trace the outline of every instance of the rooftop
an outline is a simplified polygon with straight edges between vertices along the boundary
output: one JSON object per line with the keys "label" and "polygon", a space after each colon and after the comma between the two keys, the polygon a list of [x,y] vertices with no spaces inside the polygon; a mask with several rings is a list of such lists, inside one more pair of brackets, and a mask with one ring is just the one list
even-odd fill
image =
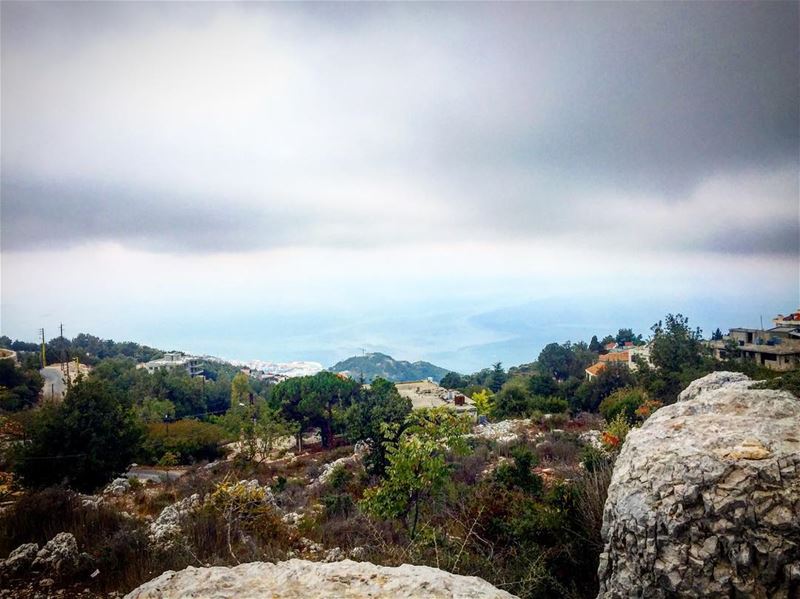
{"label": "rooftop", "polygon": [[[746,351],[769,354],[780,355],[787,355],[800,354],[800,346],[792,344],[778,344],[774,345],[745,343],[736,345],[735,348],[740,351]],[[726,349],[726,341],[709,341],[710,347],[721,349]]]}
{"label": "rooftop", "polygon": [[606,366],[606,364],[602,362],[598,362],[589,367],[584,370],[592,376],[597,376]]}
{"label": "rooftop", "polygon": [[765,331],[765,332],[770,333],[792,333],[800,331],[800,322],[795,326],[790,325],[786,325],[776,326],[772,328]]}
{"label": "rooftop", "polygon": [[627,350],[625,351],[617,352],[600,355],[599,358],[600,362],[628,362],[630,354]]}

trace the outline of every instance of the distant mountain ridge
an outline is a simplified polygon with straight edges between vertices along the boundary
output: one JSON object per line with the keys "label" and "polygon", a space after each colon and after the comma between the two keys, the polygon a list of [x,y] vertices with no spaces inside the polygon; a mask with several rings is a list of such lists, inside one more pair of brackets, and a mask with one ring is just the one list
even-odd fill
{"label": "distant mountain ridge", "polygon": [[339,362],[328,369],[333,372],[349,374],[352,378],[359,379],[362,375],[365,381],[370,382],[377,377],[381,377],[393,382],[405,382],[425,379],[429,377],[438,382],[450,371],[430,363],[422,361],[410,362],[403,360],[396,360],[385,354],[376,352],[366,354],[362,356],[354,356]]}

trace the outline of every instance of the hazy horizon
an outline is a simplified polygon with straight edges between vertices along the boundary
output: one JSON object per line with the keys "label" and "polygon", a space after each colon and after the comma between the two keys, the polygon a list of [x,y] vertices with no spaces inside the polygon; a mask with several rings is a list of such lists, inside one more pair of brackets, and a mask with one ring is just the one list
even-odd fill
{"label": "hazy horizon", "polygon": [[0,4],[2,179],[0,183],[0,334],[33,341],[40,326],[53,338],[61,321],[70,338],[79,332],[239,360],[314,360],[326,366],[367,349],[469,373],[499,360],[507,366],[533,361],[544,343],[583,340],[628,326],[643,334],[667,312],[681,312],[708,335],[715,327],[756,326],[800,306],[799,57],[798,3],[582,3],[415,4],[12,3]]}

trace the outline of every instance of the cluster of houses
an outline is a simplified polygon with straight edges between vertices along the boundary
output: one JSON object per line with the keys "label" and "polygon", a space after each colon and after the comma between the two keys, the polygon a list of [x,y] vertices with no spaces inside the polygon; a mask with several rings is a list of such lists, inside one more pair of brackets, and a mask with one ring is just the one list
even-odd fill
{"label": "cluster of houses", "polygon": [[[137,367],[145,369],[151,374],[160,370],[171,370],[184,369],[192,377],[204,376],[204,372],[201,365],[201,358],[189,355],[182,352],[170,352],[157,359],[144,363],[138,365]],[[269,372],[247,366],[243,366],[240,371],[252,378],[265,381],[276,384],[290,378],[288,374]]]}
{"label": "cluster of houses", "polygon": [[599,354],[599,361],[585,369],[587,379],[592,380],[597,376],[611,363],[623,364],[632,370],[636,370],[637,366],[635,357],[649,363],[649,345],[637,345],[631,341],[619,344],[614,342],[609,343],[604,346],[604,353]]}
{"label": "cluster of houses", "polygon": [[241,372],[252,378],[274,384],[277,384],[291,378],[288,374],[269,372],[263,370],[252,368],[245,366],[240,369]]}
{"label": "cluster of houses", "polygon": [[717,359],[740,359],[754,362],[767,368],[778,371],[785,371],[800,367],[800,309],[788,315],[778,315],[773,320],[773,327],[768,329],[734,328],[723,338],[709,342],[709,346]]}
{"label": "cluster of houses", "polygon": [[[731,328],[728,334],[719,339],[708,341],[707,345],[717,360],[734,359],[754,362],[759,365],[777,371],[787,371],[800,367],[800,309],[787,315],[780,314],[773,319],[773,326],[767,329],[743,328]],[[604,352],[599,357],[599,361],[585,370],[587,378],[591,380],[606,368],[609,363],[623,363],[634,371],[637,367],[637,356],[648,364],[650,351],[648,344],[638,346],[631,342],[623,344],[610,343],[604,347]]]}
{"label": "cluster of houses", "polygon": [[159,370],[167,370],[184,369],[193,377],[203,375],[203,370],[200,364],[200,359],[180,352],[170,352],[164,354],[162,357],[145,363],[140,364],[136,367],[145,369],[152,374]]}

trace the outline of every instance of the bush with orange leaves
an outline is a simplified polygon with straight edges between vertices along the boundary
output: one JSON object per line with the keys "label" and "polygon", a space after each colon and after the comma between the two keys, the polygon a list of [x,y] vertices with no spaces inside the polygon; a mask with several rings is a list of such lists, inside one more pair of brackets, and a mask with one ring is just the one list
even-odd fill
{"label": "bush with orange leaves", "polygon": [[611,453],[616,453],[621,447],[630,429],[630,426],[624,414],[620,413],[611,421],[601,435],[601,442],[605,450]]}

